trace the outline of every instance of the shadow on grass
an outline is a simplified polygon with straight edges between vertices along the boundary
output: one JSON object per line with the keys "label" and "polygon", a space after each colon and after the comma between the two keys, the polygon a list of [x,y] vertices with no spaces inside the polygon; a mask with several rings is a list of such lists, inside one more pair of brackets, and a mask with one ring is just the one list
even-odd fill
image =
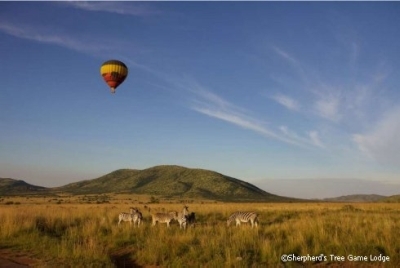
{"label": "shadow on grass", "polygon": [[128,252],[119,252],[121,253],[116,252],[111,254],[110,253],[110,258],[113,264],[118,268],[141,268],[142,266],[136,263],[132,258],[130,253]]}

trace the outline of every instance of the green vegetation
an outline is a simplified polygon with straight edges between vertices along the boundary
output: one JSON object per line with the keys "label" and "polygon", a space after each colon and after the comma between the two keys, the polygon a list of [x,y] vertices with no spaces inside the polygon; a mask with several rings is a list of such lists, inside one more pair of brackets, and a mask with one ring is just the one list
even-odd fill
{"label": "green vegetation", "polygon": [[[352,263],[357,266],[370,265],[383,267],[398,267],[400,263],[400,239],[400,223],[399,204],[373,203],[366,204],[320,203],[222,203],[206,202],[189,204],[189,210],[196,213],[197,225],[184,231],[174,222],[168,230],[163,223],[152,228],[150,213],[154,211],[182,210],[182,206],[177,199],[174,203],[141,204],[138,197],[132,196],[128,198],[117,195],[106,199],[111,203],[95,204],[80,204],[83,196],[70,198],[71,204],[49,204],[46,199],[36,197],[28,200],[20,198],[11,201],[21,200],[18,206],[0,204],[0,249],[4,248],[40,259],[42,266],[59,264],[63,266],[80,267],[116,267],[133,266],[190,267],[276,267],[284,264],[280,260],[281,254],[294,254],[300,256],[313,256],[334,254],[343,256],[354,255],[368,256],[381,254],[390,257],[390,261],[385,263],[370,262]],[[226,218],[235,210],[253,210],[260,214],[260,227],[252,229],[247,223],[237,227],[226,227]],[[117,226],[118,213],[128,210],[130,206],[136,206],[143,212],[144,222],[139,228],[130,227],[128,222]],[[349,261],[341,262],[328,259],[323,265],[342,266],[351,265]],[[302,265],[300,261],[285,264],[290,267]],[[307,266],[317,265],[319,261],[310,261],[303,264]],[[44,203],[36,205],[29,204],[40,200]]]}
{"label": "green vegetation", "polygon": [[57,189],[59,191],[77,194],[110,193],[108,192],[143,194],[166,197],[195,198],[230,201],[288,201],[295,200],[270,194],[246,182],[211,171],[199,169],[193,169],[177,166],[157,166],[143,170],[137,170],[123,169],[115,171],[96,179],[78,182],[66,185]]}
{"label": "green vegetation", "polygon": [[394,196],[387,197],[381,200],[381,202],[390,203],[400,203],[400,195],[392,195]]}
{"label": "green vegetation", "polygon": [[364,194],[366,195],[352,195],[342,196],[334,198],[327,198],[323,200],[326,201],[345,202],[374,202],[379,201],[387,197],[385,196],[372,194],[368,195]]}
{"label": "green vegetation", "polygon": [[9,194],[33,193],[42,192],[46,190],[46,188],[29,184],[21,180],[16,180],[9,178],[0,178],[0,195],[6,195],[4,194],[11,195]]}
{"label": "green vegetation", "polygon": [[[119,194],[136,194],[152,196],[154,200],[151,202],[157,203],[159,199],[174,199],[179,198],[183,200],[193,199],[194,200],[213,200],[231,202],[304,202],[304,200],[274,195],[264,191],[251,184],[241,180],[226,176],[216,172],[202,169],[193,169],[177,166],[166,165],[162,166],[157,166],[143,170],[121,169],[95,179],[82,181],[55,188],[48,188],[27,184],[26,182],[19,180],[0,178],[0,195],[8,196],[23,195],[31,196],[40,195],[45,196],[52,195],[56,197],[65,193],[72,195],[94,195],[98,196],[118,193]],[[400,202],[399,196],[388,197],[377,195],[351,195],[334,198],[325,199],[322,201],[337,202],[385,202],[396,203]],[[90,203],[94,202],[99,203],[108,202],[106,198],[97,200],[82,200],[83,202]],[[63,203],[63,200],[58,200],[59,204]]]}

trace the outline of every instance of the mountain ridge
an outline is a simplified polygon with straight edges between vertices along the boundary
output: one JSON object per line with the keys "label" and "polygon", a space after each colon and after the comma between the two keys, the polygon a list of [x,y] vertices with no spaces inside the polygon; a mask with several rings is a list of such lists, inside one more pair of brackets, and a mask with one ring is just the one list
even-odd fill
{"label": "mountain ridge", "polygon": [[326,198],[322,199],[325,201],[336,202],[375,202],[380,201],[388,197],[388,196],[372,194],[356,194],[352,195],[348,195],[331,198]]}
{"label": "mountain ridge", "polygon": [[82,193],[100,193],[106,191],[125,193],[160,195],[167,197],[177,197],[200,198],[220,200],[247,200],[284,201],[295,200],[290,198],[278,196],[267,192],[247,182],[212,171],[203,169],[193,168],[189,168],[173,165],[160,165],[141,170],[133,169],[119,169],[98,178],[69,184],[58,188],[57,190],[68,192]]}
{"label": "mountain ridge", "polygon": [[18,180],[10,178],[0,178],[0,194],[4,194],[3,195],[8,194],[29,193],[45,192],[48,188],[40,186],[33,185],[26,182],[22,180]]}
{"label": "mountain ridge", "polygon": [[176,165],[160,165],[140,170],[138,169],[118,169],[97,178],[85,180],[67,184],[59,187],[51,187],[47,188],[30,184],[22,180],[7,178],[0,178],[0,195],[50,194],[55,194],[65,192],[77,195],[84,194],[121,193],[141,194],[157,196],[162,196],[168,198],[191,198],[215,200],[228,201],[254,201],[287,202],[391,202],[400,202],[399,195],[390,196],[378,195],[365,195],[361,194],[351,195],[346,195],[332,198],[314,199],[307,199],[287,197],[282,191],[282,195],[272,194],[248,182],[213,171],[204,169],[194,168],[189,168]]}

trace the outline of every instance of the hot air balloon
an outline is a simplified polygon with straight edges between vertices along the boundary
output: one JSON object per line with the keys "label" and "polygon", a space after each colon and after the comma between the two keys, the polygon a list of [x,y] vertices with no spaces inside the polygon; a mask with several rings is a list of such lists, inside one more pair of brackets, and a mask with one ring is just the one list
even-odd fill
{"label": "hot air balloon", "polygon": [[122,83],[123,83],[126,78],[128,74],[128,69],[126,65],[122,62],[118,60],[108,60],[102,64],[101,69],[100,67],[100,72],[103,78],[110,88],[111,89],[111,93],[115,93],[116,88]]}

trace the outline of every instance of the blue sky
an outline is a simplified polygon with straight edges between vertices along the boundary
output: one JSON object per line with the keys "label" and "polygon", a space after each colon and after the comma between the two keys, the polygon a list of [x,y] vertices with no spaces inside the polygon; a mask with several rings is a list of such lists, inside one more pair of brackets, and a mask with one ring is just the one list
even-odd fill
{"label": "blue sky", "polygon": [[[120,168],[142,169],[161,164],[172,164],[212,170],[254,183],[261,183],[269,179],[357,179],[399,183],[400,176],[400,36],[400,3],[394,2],[96,2],[0,2],[0,9],[0,91],[0,177],[12,177],[43,186],[58,186],[75,181],[94,178]],[[123,60],[129,68],[129,76],[113,96],[99,74],[100,64],[109,59]]]}

